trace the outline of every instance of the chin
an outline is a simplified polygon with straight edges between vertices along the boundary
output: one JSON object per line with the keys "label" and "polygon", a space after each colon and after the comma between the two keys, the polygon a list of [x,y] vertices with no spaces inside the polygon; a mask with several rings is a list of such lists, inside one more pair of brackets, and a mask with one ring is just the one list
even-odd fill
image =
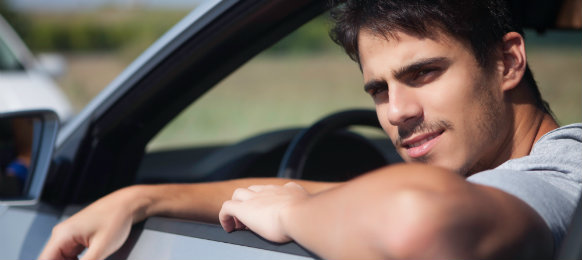
{"label": "chin", "polygon": [[445,161],[440,161],[436,160],[434,161],[428,161],[427,163],[431,165],[437,166],[451,171],[459,175],[464,177],[468,177],[470,175],[467,167],[465,167],[455,162]]}

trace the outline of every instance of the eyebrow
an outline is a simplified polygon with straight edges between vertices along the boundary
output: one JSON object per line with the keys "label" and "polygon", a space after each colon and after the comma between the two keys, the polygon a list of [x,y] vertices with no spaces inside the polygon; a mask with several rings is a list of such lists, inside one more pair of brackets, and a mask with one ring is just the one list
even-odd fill
{"label": "eyebrow", "polygon": [[395,78],[400,79],[404,76],[412,72],[413,72],[417,71],[421,69],[425,66],[434,64],[439,63],[443,63],[448,64],[450,60],[444,57],[433,57],[431,58],[424,59],[417,61],[413,63],[400,68],[397,70],[393,71],[393,74]]}
{"label": "eyebrow", "polygon": [[[400,68],[392,72],[395,78],[400,79],[407,74],[417,71],[423,68],[424,66],[441,63],[447,64],[450,63],[449,59],[445,57],[434,57],[418,60],[413,63]],[[364,84],[364,92],[368,92],[373,89],[385,87],[387,83],[383,80],[372,80]]]}

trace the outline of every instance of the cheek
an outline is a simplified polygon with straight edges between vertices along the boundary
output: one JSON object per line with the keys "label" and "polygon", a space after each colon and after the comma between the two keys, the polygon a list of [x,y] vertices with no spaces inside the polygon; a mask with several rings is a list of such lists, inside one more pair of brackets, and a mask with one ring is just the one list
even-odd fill
{"label": "cheek", "polygon": [[428,88],[424,88],[418,89],[424,92],[417,96],[423,97],[423,104],[425,115],[428,119],[436,117],[446,117],[442,119],[452,120],[455,116],[456,117],[465,112],[468,107],[473,103],[474,99],[471,90],[471,82],[468,77],[461,75],[455,77],[451,77],[450,76],[432,85]]}

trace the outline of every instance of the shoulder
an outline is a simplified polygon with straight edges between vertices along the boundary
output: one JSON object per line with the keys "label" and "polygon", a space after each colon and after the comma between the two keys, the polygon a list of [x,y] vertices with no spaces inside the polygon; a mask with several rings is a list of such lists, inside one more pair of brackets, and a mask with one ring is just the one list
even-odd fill
{"label": "shoulder", "polygon": [[524,201],[538,213],[545,221],[552,231],[556,244],[560,243],[582,190],[582,124],[578,123],[561,127],[551,131],[540,138],[534,145],[530,155],[510,160],[504,163],[497,168],[472,175],[467,180],[474,183],[496,188],[508,193]]}
{"label": "shoulder", "polygon": [[549,132],[544,135],[535,143],[533,148],[531,154],[539,154],[550,153],[553,151],[557,151],[562,150],[567,151],[578,150],[578,151],[582,149],[582,123],[577,123],[560,127]]}
{"label": "shoulder", "polygon": [[525,171],[536,174],[543,174],[542,177],[548,174],[560,174],[559,177],[565,177],[579,183],[582,181],[582,123],[578,123],[565,126],[558,128],[547,133],[536,142],[528,156],[510,160],[495,169],[503,169]]}

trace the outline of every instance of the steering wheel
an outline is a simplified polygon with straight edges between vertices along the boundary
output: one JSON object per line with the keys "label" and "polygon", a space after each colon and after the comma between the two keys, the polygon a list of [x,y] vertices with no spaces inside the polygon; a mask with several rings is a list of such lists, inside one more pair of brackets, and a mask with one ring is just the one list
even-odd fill
{"label": "steering wheel", "polygon": [[298,133],[292,140],[285,152],[279,168],[277,176],[283,178],[302,179],[306,160],[316,144],[327,135],[337,130],[353,125],[371,126],[381,128],[375,110],[363,109],[355,109],[334,113],[318,121],[311,126]]}

